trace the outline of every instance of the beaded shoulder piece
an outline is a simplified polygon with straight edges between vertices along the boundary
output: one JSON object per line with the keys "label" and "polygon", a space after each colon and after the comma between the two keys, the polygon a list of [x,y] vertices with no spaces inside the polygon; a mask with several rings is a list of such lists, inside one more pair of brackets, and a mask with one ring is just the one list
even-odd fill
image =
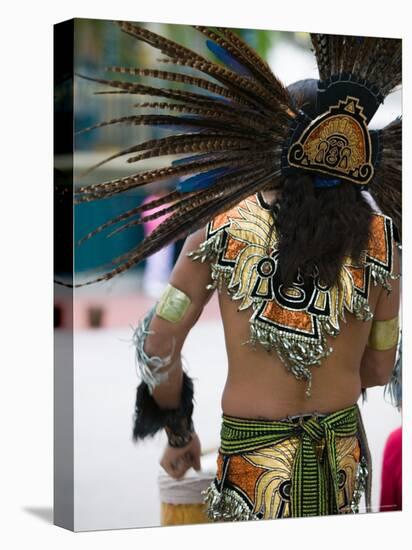
{"label": "beaded shoulder piece", "polygon": [[360,263],[356,264],[348,257],[344,260],[338,285],[334,287],[324,286],[317,276],[306,282],[298,276],[290,288],[284,288],[280,282],[277,268],[278,262],[277,237],[273,222],[273,213],[262,201],[258,193],[244,200],[231,209],[217,216],[207,225],[206,238],[199,248],[188,255],[194,260],[210,261],[212,282],[207,288],[221,290],[225,287],[232,299],[239,301],[238,311],[252,308],[250,320],[250,344],[260,343],[268,351],[275,351],[285,365],[296,377],[307,381],[306,395],[311,396],[311,367],[317,365],[333,351],[327,341],[327,336],[337,336],[340,331],[340,322],[345,320],[345,311],[353,314],[360,320],[369,320],[373,316],[368,303],[371,281],[391,291],[390,280],[396,278],[392,273],[393,260],[392,255],[393,227],[391,217],[376,213],[372,217],[371,239]]}

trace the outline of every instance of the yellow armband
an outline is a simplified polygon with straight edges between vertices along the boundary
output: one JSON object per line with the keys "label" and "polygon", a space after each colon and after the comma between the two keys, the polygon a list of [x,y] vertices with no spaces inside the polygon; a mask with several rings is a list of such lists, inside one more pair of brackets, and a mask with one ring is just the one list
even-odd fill
{"label": "yellow armband", "polygon": [[396,346],[398,342],[399,324],[399,318],[397,315],[395,318],[387,320],[379,321],[377,320],[373,321],[371,331],[369,336],[368,345],[371,348],[377,351],[385,351],[391,349]]}
{"label": "yellow armband", "polygon": [[169,284],[168,284],[159,301],[156,307],[156,314],[163,319],[173,323],[177,323],[183,318],[191,303],[190,298],[182,291]]}

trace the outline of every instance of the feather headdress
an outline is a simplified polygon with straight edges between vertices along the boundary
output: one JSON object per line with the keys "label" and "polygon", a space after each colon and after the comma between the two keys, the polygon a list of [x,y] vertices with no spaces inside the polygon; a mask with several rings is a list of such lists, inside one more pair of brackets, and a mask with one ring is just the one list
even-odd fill
{"label": "feather headdress", "polygon": [[[317,114],[312,119],[299,110],[285,87],[255,51],[230,29],[195,26],[205,36],[208,48],[221,62],[216,63],[175,42],[130,22],[118,22],[120,29],[133,38],[153,46],[166,57],[160,60],[167,70],[127,67],[108,67],[111,73],[159,79],[159,86],[119,79],[102,79],[82,77],[113,88],[109,93],[148,96],[152,99],[137,104],[138,113],[102,122],[82,131],[118,124],[138,126],[147,125],[174,130],[172,135],[140,142],[109,157],[98,165],[129,154],[128,163],[138,163],[146,159],[175,155],[180,157],[155,169],[138,171],[133,175],[78,188],[75,199],[77,203],[99,200],[160,181],[167,182],[178,179],[178,184],[164,196],[133,208],[112,219],[84,237],[88,239],[108,227],[118,223],[117,232],[167,214],[167,219],[139,244],[115,260],[111,270],[86,284],[109,279],[135,265],[170,242],[185,236],[251,194],[266,188],[281,189],[289,172],[307,170],[348,180],[368,187],[384,212],[391,216],[400,229],[401,203],[401,120],[397,119],[380,131],[369,132],[367,124],[382,101],[401,81],[401,41],[396,39],[364,38],[315,34],[311,36],[319,71]],[[186,84],[199,89],[195,92],[166,86],[168,82]],[[159,110],[161,114],[142,114],[146,108]],[[156,213],[146,214],[156,208]]]}

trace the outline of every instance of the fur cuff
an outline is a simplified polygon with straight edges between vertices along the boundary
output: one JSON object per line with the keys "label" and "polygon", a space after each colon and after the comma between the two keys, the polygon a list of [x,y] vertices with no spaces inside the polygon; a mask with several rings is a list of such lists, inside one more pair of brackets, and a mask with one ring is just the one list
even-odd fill
{"label": "fur cuff", "polygon": [[183,371],[183,377],[180,406],[176,409],[163,409],[159,407],[150,393],[146,382],[141,382],[137,389],[134,420],[133,437],[135,441],[154,435],[163,428],[168,427],[171,432],[178,433],[182,432],[183,424],[188,429],[193,429],[191,417],[193,412],[193,383],[191,378]]}

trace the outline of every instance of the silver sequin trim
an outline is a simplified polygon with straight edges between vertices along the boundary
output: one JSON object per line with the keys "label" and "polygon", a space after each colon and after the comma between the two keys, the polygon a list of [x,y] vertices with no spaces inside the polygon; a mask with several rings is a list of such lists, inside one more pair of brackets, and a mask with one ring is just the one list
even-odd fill
{"label": "silver sequin trim", "polygon": [[256,515],[251,512],[247,505],[239,495],[233,490],[226,487],[220,493],[217,489],[214,480],[209,487],[204,491],[202,491],[206,505],[207,517],[212,521],[234,521],[255,520],[259,519]]}

